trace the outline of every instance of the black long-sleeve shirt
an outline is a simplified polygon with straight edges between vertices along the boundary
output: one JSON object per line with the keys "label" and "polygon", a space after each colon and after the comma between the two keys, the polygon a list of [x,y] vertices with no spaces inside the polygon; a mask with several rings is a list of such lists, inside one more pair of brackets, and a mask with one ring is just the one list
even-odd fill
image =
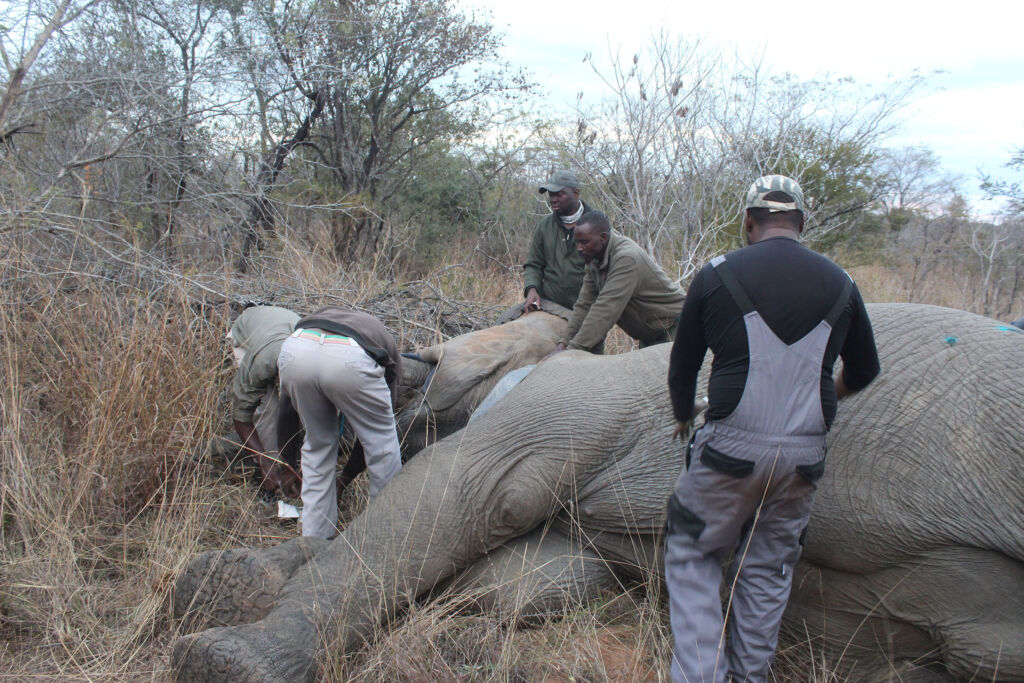
{"label": "black long-sleeve shirt", "polygon": [[[742,396],[749,365],[749,348],[742,314],[712,266],[708,264],[698,272],[690,285],[680,318],[671,355],[668,381],[675,418],[680,421],[689,420],[695,396],[697,376],[708,347],[714,355],[708,389],[708,420],[725,419],[735,410]],[[792,239],[781,237],[762,241],[726,255],[732,271],[764,321],[784,343],[791,344],[803,337],[824,319],[841,293],[847,275],[838,265]],[[823,360],[821,379],[821,400],[826,425],[831,426],[836,412],[837,400],[832,373],[837,355],[844,359],[843,378],[849,390],[856,391],[868,385],[879,373],[879,363],[870,322],[860,292],[854,287],[850,299],[831,332]]]}

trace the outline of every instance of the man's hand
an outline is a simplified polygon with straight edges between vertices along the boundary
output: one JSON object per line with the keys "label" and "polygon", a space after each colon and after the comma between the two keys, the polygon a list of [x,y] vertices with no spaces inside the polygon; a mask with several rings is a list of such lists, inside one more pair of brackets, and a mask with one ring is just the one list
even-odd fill
{"label": "man's hand", "polygon": [[543,362],[547,360],[553,356],[561,352],[566,350],[566,345],[562,343],[558,343],[553,351],[544,356],[539,362]]}
{"label": "man's hand", "polygon": [[676,422],[676,426],[673,433],[672,438],[673,441],[682,436],[686,434],[689,430],[692,424],[692,419],[685,422]]}
{"label": "man's hand", "polygon": [[835,380],[835,387],[837,398],[837,400],[841,400],[853,394],[853,392],[847,387],[842,369],[841,369],[837,374]]}
{"label": "man's hand", "polygon": [[271,461],[272,463],[264,472],[264,476],[261,486],[265,491],[272,492],[279,491],[288,497],[296,497],[300,495],[301,491],[301,480],[291,468],[275,462]]}
{"label": "man's hand", "polygon": [[673,441],[681,436],[686,434],[690,429],[696,416],[705,410],[708,404],[706,399],[697,399],[694,404],[690,419],[686,421],[677,421],[672,437]]}
{"label": "man's hand", "polygon": [[528,291],[523,306],[524,313],[528,313],[532,311],[540,310],[541,306],[540,305],[541,298],[536,289],[531,287]]}

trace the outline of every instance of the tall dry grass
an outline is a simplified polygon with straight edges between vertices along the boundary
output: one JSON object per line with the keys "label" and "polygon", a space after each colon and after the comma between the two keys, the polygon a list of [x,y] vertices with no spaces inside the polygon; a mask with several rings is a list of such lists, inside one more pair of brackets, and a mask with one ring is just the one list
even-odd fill
{"label": "tall dry grass", "polygon": [[[38,258],[39,253],[5,242],[0,253],[0,521],[0,676],[12,679],[109,680],[166,678],[170,641],[176,636],[168,605],[173,578],[189,558],[202,550],[247,545],[270,545],[295,534],[293,524],[279,521],[251,484],[210,460],[205,445],[228,428],[225,392],[232,370],[223,337],[232,315],[226,300],[250,297],[280,302],[306,312],[323,303],[350,303],[380,314],[396,332],[404,348],[428,344],[495,318],[504,305],[519,300],[521,284],[513,270],[480,253],[472,242],[452,244],[445,262],[416,272],[395,258],[346,269],[334,262],[329,252],[286,242],[243,281],[216,269],[197,290],[196,267],[171,266],[155,271],[152,266]],[[564,618],[521,631],[463,608],[473,596],[444,593],[414,607],[359,651],[329,665],[330,679],[363,681],[418,680],[666,680],[671,638],[657,578],[648,586],[579,606]],[[786,641],[779,657],[782,680],[836,680],[813,643]],[[864,266],[853,270],[868,301],[902,300],[901,274],[894,267]],[[342,500],[344,521],[353,518],[365,504],[365,489],[356,486]],[[925,289],[930,303],[957,305],[956,292],[937,283]],[[616,330],[609,342],[609,353],[629,350],[633,342]]]}
{"label": "tall dry grass", "polygon": [[223,426],[219,396],[229,375],[223,337],[228,310],[212,305],[197,313],[196,302],[183,288],[164,287],[160,293],[141,291],[119,281],[89,274],[39,272],[24,255],[8,252],[2,265],[0,366],[5,378],[0,395],[0,646],[1,672],[15,678],[42,677],[100,679],[160,676],[166,666],[165,646],[172,634],[167,601],[173,578],[190,556],[204,548],[265,542],[284,534],[264,511],[253,488],[211,470],[203,457],[203,447]]}

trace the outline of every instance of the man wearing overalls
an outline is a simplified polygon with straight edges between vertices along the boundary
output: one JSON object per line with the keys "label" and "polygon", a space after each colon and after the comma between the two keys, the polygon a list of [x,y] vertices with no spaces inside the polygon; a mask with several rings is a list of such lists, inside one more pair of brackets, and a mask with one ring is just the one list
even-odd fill
{"label": "man wearing overalls", "polygon": [[[692,418],[698,373],[708,348],[715,354],[708,386],[708,419],[691,442],[685,467],[669,500],[665,552],[665,571],[675,645],[671,671],[673,680],[691,683],[768,680],[782,615],[790,592],[793,566],[801,553],[800,539],[808,520],[816,484],[824,472],[826,433],[834,418],[838,399],[866,387],[880,371],[871,326],[859,291],[843,269],[798,242],[804,223],[802,190],[794,180],[778,175],[759,178],[747,192],[745,227],[750,246],[710,261],[692,281],[683,307],[671,355],[668,380],[678,435]],[[728,627],[724,628],[720,589],[723,562],[733,552],[727,607]],[[837,355],[843,358],[843,370],[833,382],[832,372]]]}

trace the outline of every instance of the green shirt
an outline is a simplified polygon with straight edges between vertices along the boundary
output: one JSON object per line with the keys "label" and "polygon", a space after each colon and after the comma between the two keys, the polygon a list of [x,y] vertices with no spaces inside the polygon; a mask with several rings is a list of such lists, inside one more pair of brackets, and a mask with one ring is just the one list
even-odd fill
{"label": "green shirt", "polygon": [[[572,308],[578,296],[584,276],[584,261],[577,251],[572,229],[566,229],[553,211],[538,222],[530,244],[528,255],[523,267],[524,273],[524,297],[530,288],[536,288],[541,297],[555,302],[568,309]],[[584,211],[589,208],[584,203]]]}
{"label": "green shirt", "polygon": [[559,341],[570,348],[587,350],[604,338],[616,323],[630,336],[642,342],[658,338],[666,331],[670,332],[681,310],[685,297],[683,290],[667,276],[648,253],[632,240],[612,230],[603,258],[587,263],[583,285],[566,329]]}
{"label": "green shirt", "polygon": [[277,362],[282,343],[292,332],[299,319],[298,315],[288,309],[271,306],[255,306],[244,310],[233,325],[231,331],[234,344],[244,349],[245,354],[232,384],[232,419],[245,423],[252,423],[255,410],[268,390],[276,386],[278,373]]}

